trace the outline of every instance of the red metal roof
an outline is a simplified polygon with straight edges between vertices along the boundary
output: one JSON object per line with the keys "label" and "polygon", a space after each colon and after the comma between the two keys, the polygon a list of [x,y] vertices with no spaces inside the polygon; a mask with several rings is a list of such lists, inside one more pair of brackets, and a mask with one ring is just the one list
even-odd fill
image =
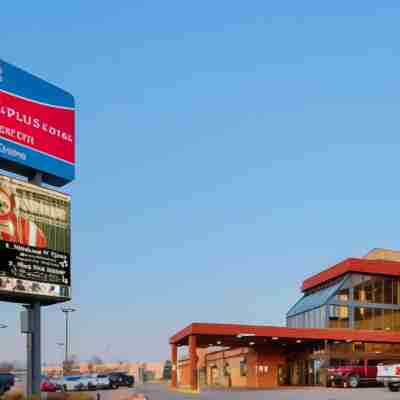
{"label": "red metal roof", "polygon": [[383,260],[360,259],[356,258],[349,258],[305,280],[302,285],[302,291],[306,291],[312,288],[337,278],[349,272],[353,272],[369,274],[376,274],[396,277],[400,277],[400,262]]}
{"label": "red metal roof", "polygon": [[204,337],[204,341],[198,340],[199,344],[204,344],[206,345],[212,341],[214,337],[235,338],[239,335],[250,335],[255,337],[271,338],[276,337],[280,339],[324,340],[375,342],[376,343],[400,343],[400,332],[391,331],[343,329],[337,329],[293,328],[269,326],[243,325],[234,324],[193,323],[171,337],[169,341],[172,344],[187,344],[188,337],[195,334],[200,339]]}

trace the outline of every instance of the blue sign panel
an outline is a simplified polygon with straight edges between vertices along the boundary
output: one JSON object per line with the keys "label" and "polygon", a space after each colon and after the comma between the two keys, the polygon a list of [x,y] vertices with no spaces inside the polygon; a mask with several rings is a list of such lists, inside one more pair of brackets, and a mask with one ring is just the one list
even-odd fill
{"label": "blue sign panel", "polygon": [[42,172],[44,182],[60,187],[74,179],[75,169],[75,106],[74,99],[71,94],[6,62],[0,60],[0,167],[19,174],[30,176],[37,172]]}

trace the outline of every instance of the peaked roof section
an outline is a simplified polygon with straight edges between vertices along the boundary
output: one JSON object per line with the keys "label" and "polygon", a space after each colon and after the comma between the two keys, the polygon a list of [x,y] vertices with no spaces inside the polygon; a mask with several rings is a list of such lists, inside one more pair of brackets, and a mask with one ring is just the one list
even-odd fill
{"label": "peaked roof section", "polygon": [[302,288],[301,288],[303,292],[322,284],[337,278],[347,273],[352,272],[368,274],[382,275],[396,277],[400,277],[400,262],[394,261],[369,259],[349,258],[303,281]]}
{"label": "peaked roof section", "polygon": [[342,286],[347,279],[348,278],[344,277],[335,284],[322,289],[310,294],[306,294],[296,303],[290,309],[287,314],[287,317],[290,317],[325,305]]}

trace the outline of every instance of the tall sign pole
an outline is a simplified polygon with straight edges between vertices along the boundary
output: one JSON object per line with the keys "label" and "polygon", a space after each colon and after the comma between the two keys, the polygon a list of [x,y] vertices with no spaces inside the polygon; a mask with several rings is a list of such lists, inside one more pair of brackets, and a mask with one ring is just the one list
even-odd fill
{"label": "tall sign pole", "polygon": [[32,392],[33,396],[40,396],[41,392],[40,388],[41,384],[41,375],[42,377],[41,365],[41,306],[40,302],[34,302],[32,309],[32,314],[33,324],[31,356],[32,364]]}
{"label": "tall sign pole", "polygon": [[26,360],[27,364],[26,387],[26,394],[27,398],[31,398],[33,395],[33,389],[32,384],[33,380],[32,378],[33,374],[32,355],[32,318],[31,305],[25,305],[25,311],[21,311],[21,332],[26,334]]}
{"label": "tall sign pole", "polygon": [[[30,393],[31,391],[31,396],[40,396],[41,392],[40,388],[41,384],[41,378],[42,374],[41,367],[42,362],[41,361],[41,305],[40,301],[34,301],[30,310],[29,308],[31,327],[31,334],[28,334],[28,340],[30,340],[30,349],[28,349],[27,360],[30,360],[30,365],[28,365],[28,380],[31,384]],[[42,186],[42,174],[36,173],[29,181],[33,184],[38,186]]]}

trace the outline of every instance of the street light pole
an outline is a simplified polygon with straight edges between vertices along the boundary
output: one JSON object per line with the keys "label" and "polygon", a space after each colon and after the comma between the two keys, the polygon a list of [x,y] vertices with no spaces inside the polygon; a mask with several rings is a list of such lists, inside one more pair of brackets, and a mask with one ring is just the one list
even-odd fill
{"label": "street light pole", "polygon": [[61,355],[61,369],[63,365],[63,355],[64,349],[61,348],[65,345],[63,342],[58,342],[57,344],[61,349],[62,350]]}
{"label": "street light pole", "polygon": [[66,329],[65,336],[66,338],[65,343],[66,341],[65,350],[65,361],[68,362],[69,360],[69,312],[63,311],[65,312],[66,322]]}
{"label": "street light pole", "polygon": [[76,309],[69,307],[65,307],[61,309],[63,310],[62,311],[65,315],[66,326],[65,335],[65,362],[67,363],[69,360],[69,314],[76,311]]}

